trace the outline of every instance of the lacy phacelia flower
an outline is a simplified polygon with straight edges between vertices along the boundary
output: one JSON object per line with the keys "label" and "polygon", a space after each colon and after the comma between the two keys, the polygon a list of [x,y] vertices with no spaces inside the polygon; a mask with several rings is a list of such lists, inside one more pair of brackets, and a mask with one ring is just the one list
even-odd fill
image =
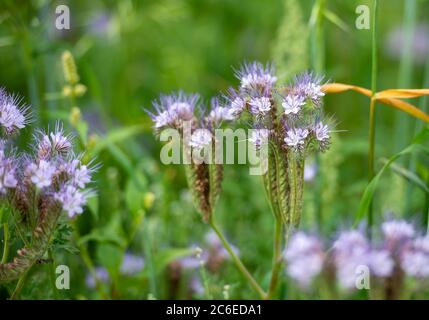
{"label": "lacy phacelia flower", "polygon": [[193,133],[190,140],[189,145],[197,150],[201,150],[205,147],[210,145],[212,141],[212,133],[207,129],[201,128],[203,129],[196,129]]}
{"label": "lacy phacelia flower", "polygon": [[285,143],[296,150],[300,149],[304,146],[306,137],[307,137],[309,133],[307,129],[298,128],[296,129],[291,129],[286,132],[286,136],[284,139]]}
{"label": "lacy phacelia flower", "polygon": [[429,255],[419,251],[410,251],[403,254],[401,262],[401,266],[405,273],[410,276],[418,278],[429,277]]}
{"label": "lacy phacelia flower", "polygon": [[15,96],[10,95],[6,93],[4,89],[0,88],[0,125],[3,127],[6,134],[10,134],[14,133],[18,130],[24,128],[27,122],[26,115],[29,107],[20,105],[21,99]]}
{"label": "lacy phacelia flower", "polygon": [[305,105],[305,100],[304,96],[300,95],[296,95],[290,94],[285,97],[282,103],[282,107],[284,108],[284,113],[287,115],[293,114],[295,115],[299,113],[301,109],[302,106]]}
{"label": "lacy phacelia flower", "polygon": [[287,274],[298,283],[301,287],[308,287],[316,276],[319,275],[323,268],[324,258],[323,250],[319,240],[315,237],[309,236],[301,232],[298,232],[291,238],[288,246],[285,251],[284,255],[287,262]]}
{"label": "lacy phacelia flower", "polygon": [[147,111],[151,117],[154,122],[155,129],[160,129],[166,127],[173,127],[179,125],[181,121],[191,121],[194,116],[194,110],[198,102],[199,96],[195,94],[193,95],[187,95],[181,91],[172,95],[164,96],[160,97],[159,101],[154,101],[153,105],[157,113],[152,113]]}
{"label": "lacy phacelia flower", "polygon": [[245,111],[247,103],[245,98],[241,97],[239,93],[232,89],[229,90],[229,95],[227,99],[229,102],[229,109],[231,110],[232,116],[233,114],[235,118],[239,116]]}
{"label": "lacy phacelia flower", "polygon": [[55,198],[61,203],[63,208],[67,213],[70,218],[72,218],[77,215],[83,213],[83,207],[87,200],[86,198],[86,194],[80,191],[72,185],[68,185],[59,192],[55,194]]}
{"label": "lacy phacelia flower", "polygon": [[229,108],[221,106],[218,98],[213,98],[211,101],[211,110],[208,119],[216,125],[223,121],[230,121],[235,119],[235,115],[233,110]]}
{"label": "lacy phacelia flower", "polygon": [[377,277],[385,278],[390,276],[393,272],[395,263],[390,254],[387,250],[372,250],[369,254],[368,258],[370,271]]}
{"label": "lacy phacelia flower", "polygon": [[255,89],[264,90],[271,89],[274,85],[278,78],[274,74],[274,69],[272,66],[268,65],[264,67],[261,63],[253,62],[254,63],[244,64],[240,71],[237,72],[237,76],[241,83],[241,87],[244,89]]}
{"label": "lacy phacelia flower", "polygon": [[325,95],[323,91],[321,86],[322,78],[316,76],[311,73],[303,73],[305,74],[298,75],[295,79],[295,89],[298,95],[302,95],[307,99],[311,100],[314,104],[318,106],[320,102],[320,98]]}
{"label": "lacy phacelia flower", "polygon": [[324,125],[322,122],[318,122],[314,127],[314,131],[316,139],[321,143],[325,143],[329,140],[330,136],[329,133],[329,129],[328,125]]}
{"label": "lacy phacelia flower", "polygon": [[16,188],[17,184],[17,181],[15,177],[15,168],[12,160],[1,157],[0,162],[0,194],[5,194],[7,190],[5,189],[11,189]]}
{"label": "lacy phacelia flower", "polygon": [[268,143],[270,130],[266,129],[254,129],[253,131],[252,129],[251,135],[249,139],[250,142],[252,143],[258,148]]}
{"label": "lacy phacelia flower", "polygon": [[56,169],[54,165],[49,162],[41,159],[38,163],[32,163],[28,166],[27,171],[30,177],[32,183],[40,189],[50,186],[52,182],[52,179],[55,173]]}
{"label": "lacy phacelia flower", "polygon": [[266,114],[270,111],[272,107],[270,99],[267,97],[256,97],[258,98],[251,99],[249,103],[250,105],[250,111],[253,115],[257,116],[261,116]]}
{"label": "lacy phacelia flower", "polygon": [[48,134],[41,132],[39,135],[38,154],[41,159],[48,159],[56,155],[66,155],[71,151],[72,145],[70,136],[65,135],[63,129],[61,125],[57,123],[55,131]]}

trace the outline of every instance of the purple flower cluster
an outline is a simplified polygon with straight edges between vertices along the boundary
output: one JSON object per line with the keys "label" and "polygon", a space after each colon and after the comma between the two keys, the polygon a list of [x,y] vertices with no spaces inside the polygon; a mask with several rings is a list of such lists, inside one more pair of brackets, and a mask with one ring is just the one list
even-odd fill
{"label": "purple flower cluster", "polygon": [[392,220],[384,222],[381,226],[381,240],[370,242],[363,233],[353,230],[341,232],[329,250],[324,251],[322,241],[315,236],[299,232],[293,235],[285,251],[286,273],[302,287],[308,288],[316,277],[335,274],[336,280],[340,288],[348,290],[355,289],[360,268],[364,267],[368,270],[371,278],[378,284],[384,284],[394,281],[400,281],[406,276],[416,279],[429,279],[429,236],[418,236],[413,226],[405,221],[401,220]]}
{"label": "purple flower cluster", "polygon": [[265,66],[257,62],[244,64],[236,74],[241,84],[238,90],[230,89],[228,106],[232,114],[237,117],[247,110],[252,117],[254,127],[263,128],[274,132],[269,139],[278,139],[277,143],[284,148],[303,154],[307,150],[317,149],[326,150],[329,144],[331,128],[328,124],[320,120],[323,116],[322,103],[321,99],[324,95],[322,88],[322,79],[310,73],[306,73],[296,76],[290,86],[275,88],[277,78],[274,73],[274,68],[270,65]]}
{"label": "purple flower cluster", "polygon": [[[82,163],[81,159],[73,153],[72,138],[64,133],[62,126],[58,123],[52,132],[36,132],[34,139],[35,152],[18,154],[10,151],[11,141],[1,141],[0,146],[0,193],[12,203],[21,208],[35,208],[49,202],[57,202],[70,218],[83,212],[83,208],[90,192],[84,189],[90,181],[94,168]],[[3,127],[6,137],[24,127],[27,122],[26,118],[27,108],[19,107],[17,102],[21,99],[7,95],[3,89],[0,93],[0,123]]]}

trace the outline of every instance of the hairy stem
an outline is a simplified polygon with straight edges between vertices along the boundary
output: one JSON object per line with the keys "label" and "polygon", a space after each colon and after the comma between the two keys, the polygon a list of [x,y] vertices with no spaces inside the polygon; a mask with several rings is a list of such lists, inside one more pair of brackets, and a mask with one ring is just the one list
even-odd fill
{"label": "hairy stem", "polygon": [[1,263],[3,264],[7,262],[8,258],[9,248],[9,228],[8,223],[4,223],[3,228],[4,239],[3,252]]}
{"label": "hairy stem", "polygon": [[212,228],[215,232],[221,241],[223,245],[230,255],[236,265],[238,269],[246,279],[251,287],[257,292],[261,299],[266,299],[266,294],[244,265],[240,259],[235,253],[226,239],[214,221],[213,216],[210,217],[209,223]]}

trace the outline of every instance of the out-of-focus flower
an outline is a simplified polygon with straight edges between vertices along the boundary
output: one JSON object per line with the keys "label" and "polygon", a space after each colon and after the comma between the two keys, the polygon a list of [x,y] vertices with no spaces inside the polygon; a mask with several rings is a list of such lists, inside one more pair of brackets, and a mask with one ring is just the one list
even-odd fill
{"label": "out-of-focus flower", "polygon": [[138,273],[144,268],[145,264],[145,263],[144,259],[140,256],[135,255],[130,253],[126,253],[124,256],[121,267],[120,268],[120,272],[125,275],[133,275]]}
{"label": "out-of-focus flower", "polygon": [[414,32],[411,36],[412,37],[408,36],[407,31],[401,26],[394,28],[387,36],[385,43],[385,49],[388,55],[394,59],[399,60],[401,59],[404,49],[408,41],[411,41],[411,47],[410,54],[413,56],[412,61],[417,64],[424,64],[429,54],[429,26],[426,24],[420,24],[415,27]]}
{"label": "out-of-focus flower", "polygon": [[107,270],[103,267],[96,267],[94,270],[96,278],[90,273],[88,273],[87,278],[86,276],[85,282],[88,288],[93,289],[96,287],[96,279],[101,282],[104,283],[108,283],[110,280],[109,274]]}
{"label": "out-of-focus flower", "polygon": [[267,129],[254,129],[251,133],[251,135],[249,139],[250,142],[254,144],[256,148],[258,148],[268,143],[270,131]]}
{"label": "out-of-focus flower", "polygon": [[307,287],[311,284],[315,277],[319,275],[322,270],[324,261],[324,255],[322,247],[319,240],[315,237],[307,235],[302,232],[298,232],[290,239],[289,244],[285,251],[284,255],[287,262],[287,274],[298,283],[301,287]]}

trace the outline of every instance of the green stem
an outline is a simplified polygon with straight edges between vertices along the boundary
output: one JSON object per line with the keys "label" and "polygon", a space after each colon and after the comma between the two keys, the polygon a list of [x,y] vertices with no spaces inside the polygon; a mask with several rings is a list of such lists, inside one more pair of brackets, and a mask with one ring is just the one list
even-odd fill
{"label": "green stem", "polygon": [[251,287],[257,292],[261,299],[266,299],[266,294],[253,277],[244,265],[240,259],[235,253],[226,239],[220,230],[215,223],[212,215],[209,221],[209,223],[212,228],[218,236],[226,250],[227,250],[237,267],[242,274],[247,280]]}
{"label": "green stem", "polygon": [[27,277],[28,274],[32,267],[31,265],[26,272],[20,277],[14,290],[10,298],[12,300],[17,300],[25,284]]}
{"label": "green stem", "polygon": [[278,277],[282,261],[281,255],[282,233],[282,221],[277,219],[275,223],[275,228],[273,246],[273,256],[272,273],[268,293],[266,298],[270,301],[275,293],[277,286],[278,281]]}
{"label": "green stem", "polygon": [[[374,97],[376,93],[377,89],[377,23],[378,0],[373,0],[372,21],[371,20],[372,34],[372,69],[371,84],[372,96],[370,104],[369,127],[369,141],[368,164],[368,180],[371,181],[375,174],[374,166],[375,152],[375,130],[376,126],[375,119],[375,111],[376,103]],[[371,199],[368,214],[368,221],[367,231],[370,236],[373,223],[373,204]]]}
{"label": "green stem", "polygon": [[3,228],[4,240],[3,253],[2,257],[1,264],[3,264],[7,263],[9,250],[9,228],[8,223],[4,223]]}
{"label": "green stem", "polygon": [[55,267],[55,262],[53,254],[51,249],[48,250],[49,266],[49,276],[52,288],[53,294],[54,294],[54,298],[57,299],[59,298],[58,293],[57,286],[56,288]]}

